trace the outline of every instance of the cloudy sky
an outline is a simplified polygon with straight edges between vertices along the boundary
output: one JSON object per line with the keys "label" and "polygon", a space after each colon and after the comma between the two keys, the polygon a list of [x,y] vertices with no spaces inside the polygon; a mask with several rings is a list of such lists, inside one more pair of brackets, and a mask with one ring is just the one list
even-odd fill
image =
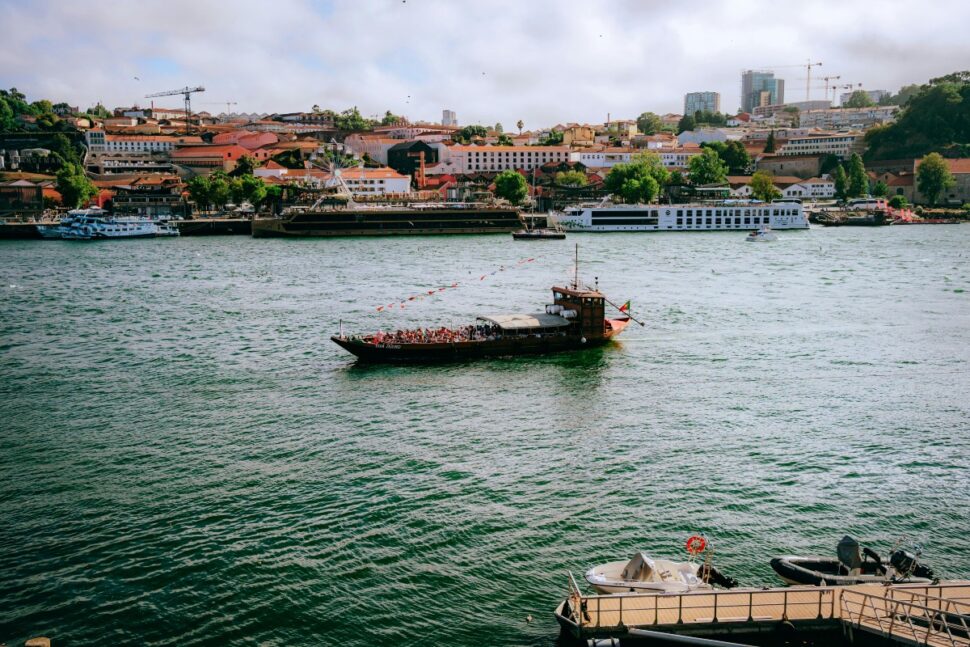
{"label": "cloudy sky", "polygon": [[[170,0],[166,2],[0,0],[0,87],[17,87],[31,99],[48,98],[86,107],[100,100],[109,107],[148,103],[143,95],[189,85],[205,85],[206,93],[194,97],[193,109],[220,112],[231,99],[242,112],[304,111],[315,104],[339,110],[355,105],[367,116],[390,110],[417,120],[440,121],[442,107],[456,110],[460,124],[502,122],[508,130],[521,118],[529,129],[566,121],[601,122],[607,118],[631,118],[644,111],[681,112],[685,91],[720,91],[724,112],[738,108],[741,69],[769,67],[786,80],[786,100],[805,99],[805,68],[795,66],[808,60],[824,62],[812,76],[841,76],[840,82],[887,90],[970,67],[970,3],[965,0],[769,2],[758,0],[672,2],[668,0],[338,0],[315,2],[308,0]],[[159,99],[157,105],[179,107],[180,97]],[[822,81],[813,81],[812,98],[823,98]]]}

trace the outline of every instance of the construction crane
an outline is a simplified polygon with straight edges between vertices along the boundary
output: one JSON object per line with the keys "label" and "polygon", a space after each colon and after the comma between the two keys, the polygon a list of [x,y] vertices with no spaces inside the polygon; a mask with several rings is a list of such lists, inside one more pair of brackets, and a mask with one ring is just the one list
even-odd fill
{"label": "construction crane", "polygon": [[[825,84],[825,98],[828,99],[828,94],[830,85],[835,85],[829,82],[833,81],[837,81],[842,78],[839,74],[835,76],[827,76],[821,77]],[[832,101],[834,103],[834,95]]]}
{"label": "construction crane", "polygon": [[806,80],[806,101],[810,100],[811,77],[812,67],[821,66],[823,62],[812,62],[810,57],[806,63],[789,65],[770,65],[761,66],[760,69],[767,70],[772,70],[778,68],[791,68],[796,67],[801,68],[805,68],[807,73]]}
{"label": "construction crane", "polygon": [[202,86],[191,88],[187,86],[185,88],[145,95],[145,98],[151,98],[165,96],[183,95],[184,99],[186,126],[186,134],[190,133],[191,104],[190,97],[192,93],[204,92],[205,88]]}

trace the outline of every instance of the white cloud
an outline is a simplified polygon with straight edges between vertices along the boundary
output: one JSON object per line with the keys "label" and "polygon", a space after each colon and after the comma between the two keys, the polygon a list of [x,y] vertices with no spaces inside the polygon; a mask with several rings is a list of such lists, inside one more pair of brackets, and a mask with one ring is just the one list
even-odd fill
{"label": "white cloud", "polygon": [[[145,93],[201,83],[208,91],[195,99],[195,107],[218,111],[220,101],[236,100],[241,111],[299,110],[317,104],[339,110],[355,104],[367,115],[390,110],[417,119],[438,120],[442,108],[455,109],[463,123],[501,121],[508,130],[521,117],[529,128],[573,120],[599,122],[607,116],[632,117],[645,110],[679,112],[686,91],[711,90],[722,92],[722,109],[732,111],[739,103],[739,75],[741,68],[792,65],[810,58],[825,62],[812,76],[842,76],[840,83],[862,83],[869,89],[891,89],[967,67],[970,49],[962,30],[970,21],[970,4],[955,1],[923,3],[918,12],[902,1],[850,2],[832,0],[786,4],[755,1],[672,3],[638,0],[614,0],[609,2],[426,0],[344,0],[323,4],[304,0],[220,2],[209,0],[175,0],[159,5],[119,1],[74,3],[0,1],[0,85],[17,87],[33,98],[47,97],[87,106],[100,99],[110,106],[145,102]],[[804,99],[804,68],[778,66],[789,100]]]}

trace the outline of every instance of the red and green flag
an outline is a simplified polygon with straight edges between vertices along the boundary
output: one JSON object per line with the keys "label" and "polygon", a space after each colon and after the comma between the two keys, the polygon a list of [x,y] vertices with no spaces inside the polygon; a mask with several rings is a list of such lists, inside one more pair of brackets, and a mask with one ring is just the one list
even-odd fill
{"label": "red and green flag", "polygon": [[619,307],[619,311],[622,312],[626,312],[630,309],[631,305],[631,301],[627,300],[623,305]]}

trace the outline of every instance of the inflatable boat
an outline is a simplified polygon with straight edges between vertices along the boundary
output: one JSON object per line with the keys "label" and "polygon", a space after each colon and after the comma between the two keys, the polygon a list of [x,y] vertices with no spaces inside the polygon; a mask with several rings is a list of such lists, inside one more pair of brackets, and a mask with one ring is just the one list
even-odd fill
{"label": "inflatable boat", "polygon": [[868,583],[904,582],[917,583],[930,583],[935,579],[932,569],[917,562],[922,553],[918,547],[912,551],[896,548],[891,553],[887,565],[875,551],[867,547],[860,548],[859,542],[846,535],[837,545],[837,558],[790,556],[777,557],[771,560],[772,569],[789,585],[848,585]]}

